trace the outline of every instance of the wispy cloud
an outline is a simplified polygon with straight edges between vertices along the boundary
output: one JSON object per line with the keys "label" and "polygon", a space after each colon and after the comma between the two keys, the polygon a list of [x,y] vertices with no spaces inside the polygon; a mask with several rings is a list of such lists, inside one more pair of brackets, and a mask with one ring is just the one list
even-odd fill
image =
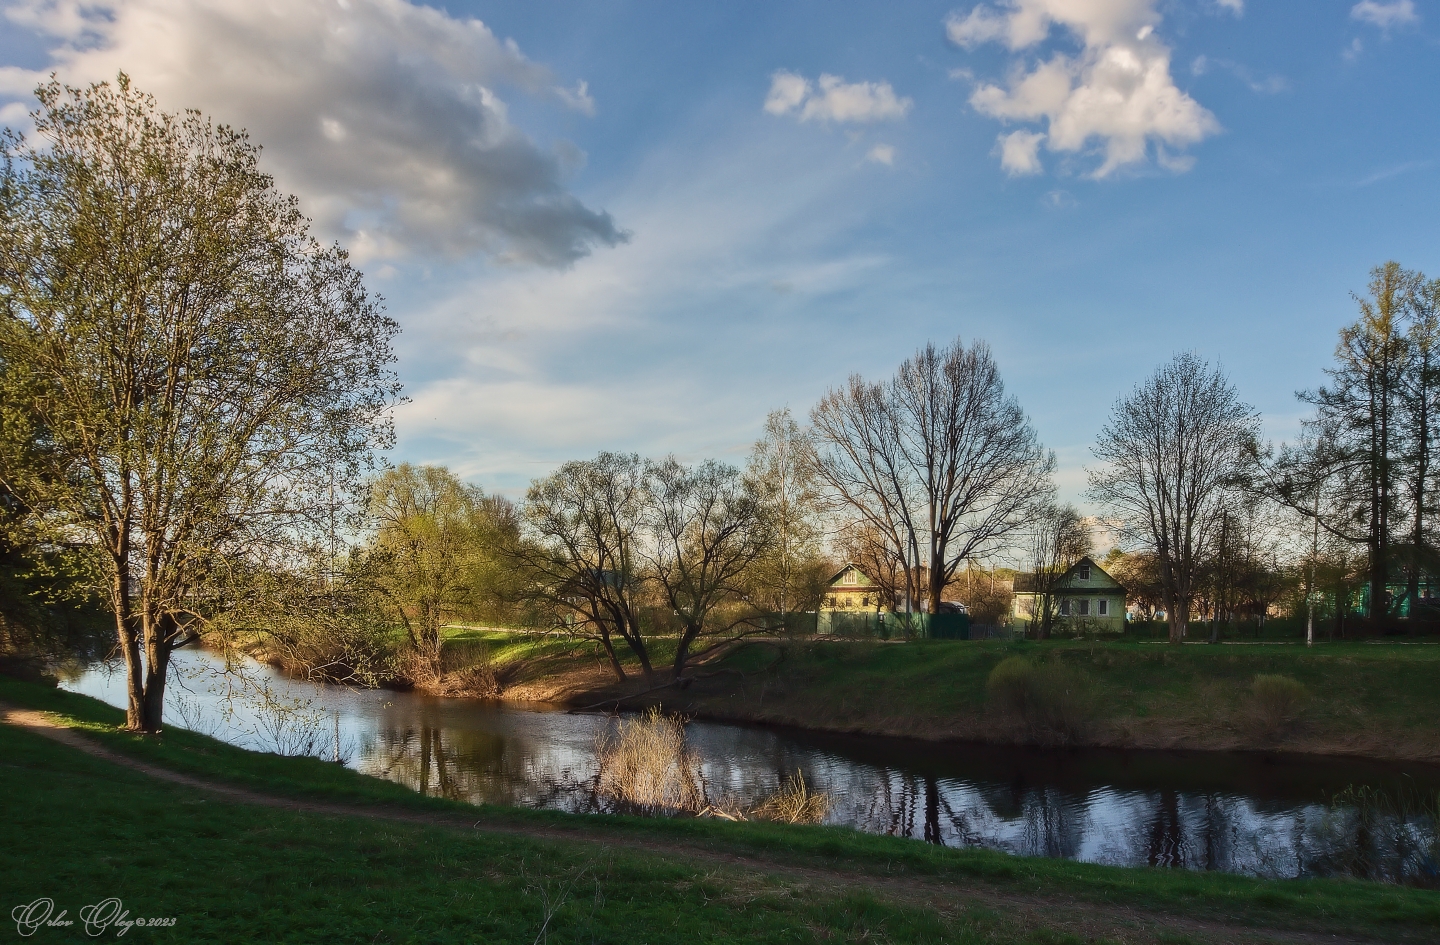
{"label": "wispy cloud", "polygon": [[1405,162],[1378,170],[1357,181],[1355,186],[1364,187],[1413,171],[1425,169],[1434,165],[1434,160],[1418,160]]}
{"label": "wispy cloud", "polygon": [[297,194],[324,234],[340,238],[362,258],[482,252],[507,261],[566,266],[598,247],[619,245],[627,237],[608,213],[587,207],[567,190],[567,175],[584,157],[572,146],[543,148],[512,123],[498,89],[505,87],[556,101],[589,115],[596,107],[584,82],[565,88],[548,67],[525,57],[514,43],[497,37],[484,23],[401,0],[288,0],[284,4],[237,0],[19,0],[3,7],[7,19],[56,40],[50,67],[25,75],[10,69],[0,83],[11,96],[24,94],[52,68],[72,84],[113,78],[122,69],[170,110],[194,106],[247,130],[265,146],[263,161],[283,188]]}
{"label": "wispy cloud", "polygon": [[1214,69],[1218,69],[1229,74],[1238,79],[1254,92],[1261,94],[1277,94],[1289,90],[1291,84],[1285,77],[1277,75],[1258,77],[1247,67],[1233,61],[1200,55],[1193,60],[1191,66],[1191,74],[1197,76],[1204,75]]}
{"label": "wispy cloud", "polygon": [[1045,132],[1027,132],[1027,137],[1002,136],[1001,165],[1010,173],[1035,173],[1040,142],[1050,151],[1082,152],[1097,142],[1104,159],[1091,175],[1104,178],[1121,168],[1146,162],[1154,143],[1156,160],[1161,166],[1179,170],[1189,163],[1175,153],[1218,131],[1215,116],[1176,86],[1170,71],[1170,51],[1154,32],[1161,19],[1152,0],[1092,0],[1083,4],[1065,0],[1007,0],[1001,7],[977,6],[963,16],[955,12],[946,21],[947,38],[964,49],[999,41],[1015,52],[1043,43],[1057,24],[1081,44],[1078,57],[1057,53],[1028,69],[1019,64],[1005,86],[982,83],[974,91],[969,102],[980,113],[1008,122],[1045,122]]}

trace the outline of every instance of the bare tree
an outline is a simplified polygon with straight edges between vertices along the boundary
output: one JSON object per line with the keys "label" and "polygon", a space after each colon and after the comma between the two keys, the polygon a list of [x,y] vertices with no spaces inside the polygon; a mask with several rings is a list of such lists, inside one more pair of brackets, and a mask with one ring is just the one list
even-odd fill
{"label": "bare tree", "polygon": [[1225,498],[1238,487],[1255,448],[1258,420],[1253,410],[1242,402],[1224,374],[1192,353],[1177,355],[1126,397],[1119,399],[1092,452],[1102,465],[1088,471],[1090,498],[1119,513],[1126,533],[1154,553],[1158,562],[1172,644],[1182,642],[1197,591],[1203,552],[1220,526]]}
{"label": "bare tree", "polygon": [[752,615],[742,607],[739,620],[730,620],[724,628],[714,627],[713,617],[724,604],[744,601],[743,576],[771,542],[769,527],[755,498],[746,490],[739,471],[711,460],[688,468],[671,458],[648,466],[649,522],[652,535],[648,553],[650,568],[660,592],[678,620],[680,628],[674,664],[675,679],[682,676],[692,644],[705,632],[732,628]]}
{"label": "bare tree", "polygon": [[1031,577],[1034,593],[1034,608],[1028,619],[1029,631],[1037,639],[1048,639],[1057,615],[1056,584],[1071,566],[1092,551],[1092,535],[1088,524],[1074,506],[1047,502],[1036,506],[1031,515],[1030,536]]}
{"label": "bare tree", "polygon": [[943,350],[929,344],[901,365],[893,379],[872,385],[855,375],[845,388],[830,391],[811,413],[817,440],[817,470],[823,482],[847,506],[891,541],[896,557],[905,563],[907,602],[914,599],[918,579],[923,579],[925,600],[933,613],[961,563],[1010,539],[1026,523],[1026,510],[1049,489],[1055,458],[1044,449],[1016,399],[1008,396],[988,346],[978,341],[968,348],[958,339]]}
{"label": "bare tree", "polygon": [[392,441],[387,411],[398,397],[390,341],[398,326],[384,316],[341,250],[316,244],[294,198],[279,194],[257,165],[259,149],[237,130],[214,126],[199,113],[165,114],[124,77],[81,90],[49,83],[37,89],[36,133],[48,146],[36,149],[7,131],[0,144],[0,350],[6,406],[29,414],[42,434],[48,470],[0,469],[7,488],[45,516],[63,541],[82,534],[98,555],[126,669],[128,728],[159,731],[170,652],[194,639],[227,604],[216,579],[243,561],[266,555],[283,562],[286,548],[329,519],[336,506],[358,498],[373,447]]}
{"label": "bare tree", "polygon": [[613,646],[618,636],[638,658],[646,681],[653,682],[654,674],[638,614],[639,597],[646,579],[641,551],[646,538],[647,495],[644,465],[637,455],[606,452],[589,461],[570,461],[550,476],[531,484],[523,510],[524,526],[521,539],[511,550],[512,560],[526,571],[531,594],[561,609],[600,642],[618,680],[627,676]]}

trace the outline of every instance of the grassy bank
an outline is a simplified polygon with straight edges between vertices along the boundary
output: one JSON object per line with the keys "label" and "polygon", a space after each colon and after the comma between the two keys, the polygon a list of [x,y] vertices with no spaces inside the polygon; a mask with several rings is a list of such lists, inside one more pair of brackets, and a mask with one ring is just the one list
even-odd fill
{"label": "grassy bank", "polygon": [[[1062,667],[1085,697],[1076,743],[1099,746],[1215,750],[1276,750],[1416,761],[1440,762],[1440,645],[1393,643],[1327,643],[1314,646],[1235,643],[1215,645],[1130,642],[975,642],[755,641],[733,648],[694,668],[698,679],[684,689],[665,690],[644,698],[696,716],[790,725],[820,730],[1007,743],[1035,740],[1035,732],[997,709],[986,690],[990,674],[1003,659],[1019,656],[1035,665]],[[530,634],[470,630],[456,632],[454,647],[483,649],[505,681],[507,697],[585,704],[630,697],[647,687],[637,678],[617,685],[593,644]],[[1256,675],[1286,676],[1304,687],[1305,702],[1285,719],[1270,718],[1254,692]]]}
{"label": "grassy bank", "polygon": [[[74,916],[83,905],[118,896],[134,916],[176,917],[174,928],[132,928],[127,938],[145,941],[569,942],[890,941],[900,942],[1237,941],[1321,934],[1400,941],[1430,941],[1440,927],[1440,903],[1432,893],[1351,881],[1261,881],[1180,871],[1113,868],[945,848],[828,828],[568,815],[461,805],[425,797],[320,761],[253,754],[180,730],[147,739],[115,731],[120,713],[86,697],[0,680],[0,700],[47,711],[113,751],[155,765],[281,797],[348,805],[352,813],[259,808],[172,786],[9,726],[0,726],[0,789],[6,793],[0,883],[15,905],[48,895]],[[31,941],[85,941],[79,927],[41,930]]]}

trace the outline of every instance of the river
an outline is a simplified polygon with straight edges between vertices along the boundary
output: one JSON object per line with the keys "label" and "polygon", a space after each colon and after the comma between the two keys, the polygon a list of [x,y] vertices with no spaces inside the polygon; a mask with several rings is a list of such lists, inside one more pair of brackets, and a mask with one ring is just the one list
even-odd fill
{"label": "river", "polygon": [[[926,742],[694,721],[685,726],[709,795],[753,803],[796,772],[832,798],[827,823],[936,843],[1127,866],[1146,865],[1221,871],[1272,878],[1339,874],[1435,886],[1437,842],[1434,801],[1440,789],[1440,767],[1260,754],[1095,750],[1053,750]],[[597,739],[618,724],[613,717],[374,690],[356,690],[292,680],[256,663],[230,674],[212,653],[181,651],[167,697],[167,724],[180,725],[249,749],[339,758],[356,771],[402,783],[420,792],[473,802],[595,813],[611,809],[594,791]],[[123,676],[116,665],[99,664],[61,683],[64,688],[124,706]],[[1335,794],[1362,786],[1380,794],[1378,804],[1333,803]]]}

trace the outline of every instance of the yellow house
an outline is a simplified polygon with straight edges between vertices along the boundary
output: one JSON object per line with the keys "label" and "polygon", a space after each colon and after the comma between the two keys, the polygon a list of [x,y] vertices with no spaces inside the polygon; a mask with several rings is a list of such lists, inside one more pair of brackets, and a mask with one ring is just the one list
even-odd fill
{"label": "yellow house", "polygon": [[[1126,589],[1090,558],[1084,557],[1056,579],[1050,589],[1056,629],[1062,632],[1118,633],[1123,631],[1127,594]],[[1043,602],[1034,574],[1020,572],[1014,580],[1012,619],[1017,627],[1027,625]]]}
{"label": "yellow house", "polygon": [[879,587],[854,564],[847,564],[830,579],[821,607],[822,611],[876,612],[884,609],[880,605]]}

